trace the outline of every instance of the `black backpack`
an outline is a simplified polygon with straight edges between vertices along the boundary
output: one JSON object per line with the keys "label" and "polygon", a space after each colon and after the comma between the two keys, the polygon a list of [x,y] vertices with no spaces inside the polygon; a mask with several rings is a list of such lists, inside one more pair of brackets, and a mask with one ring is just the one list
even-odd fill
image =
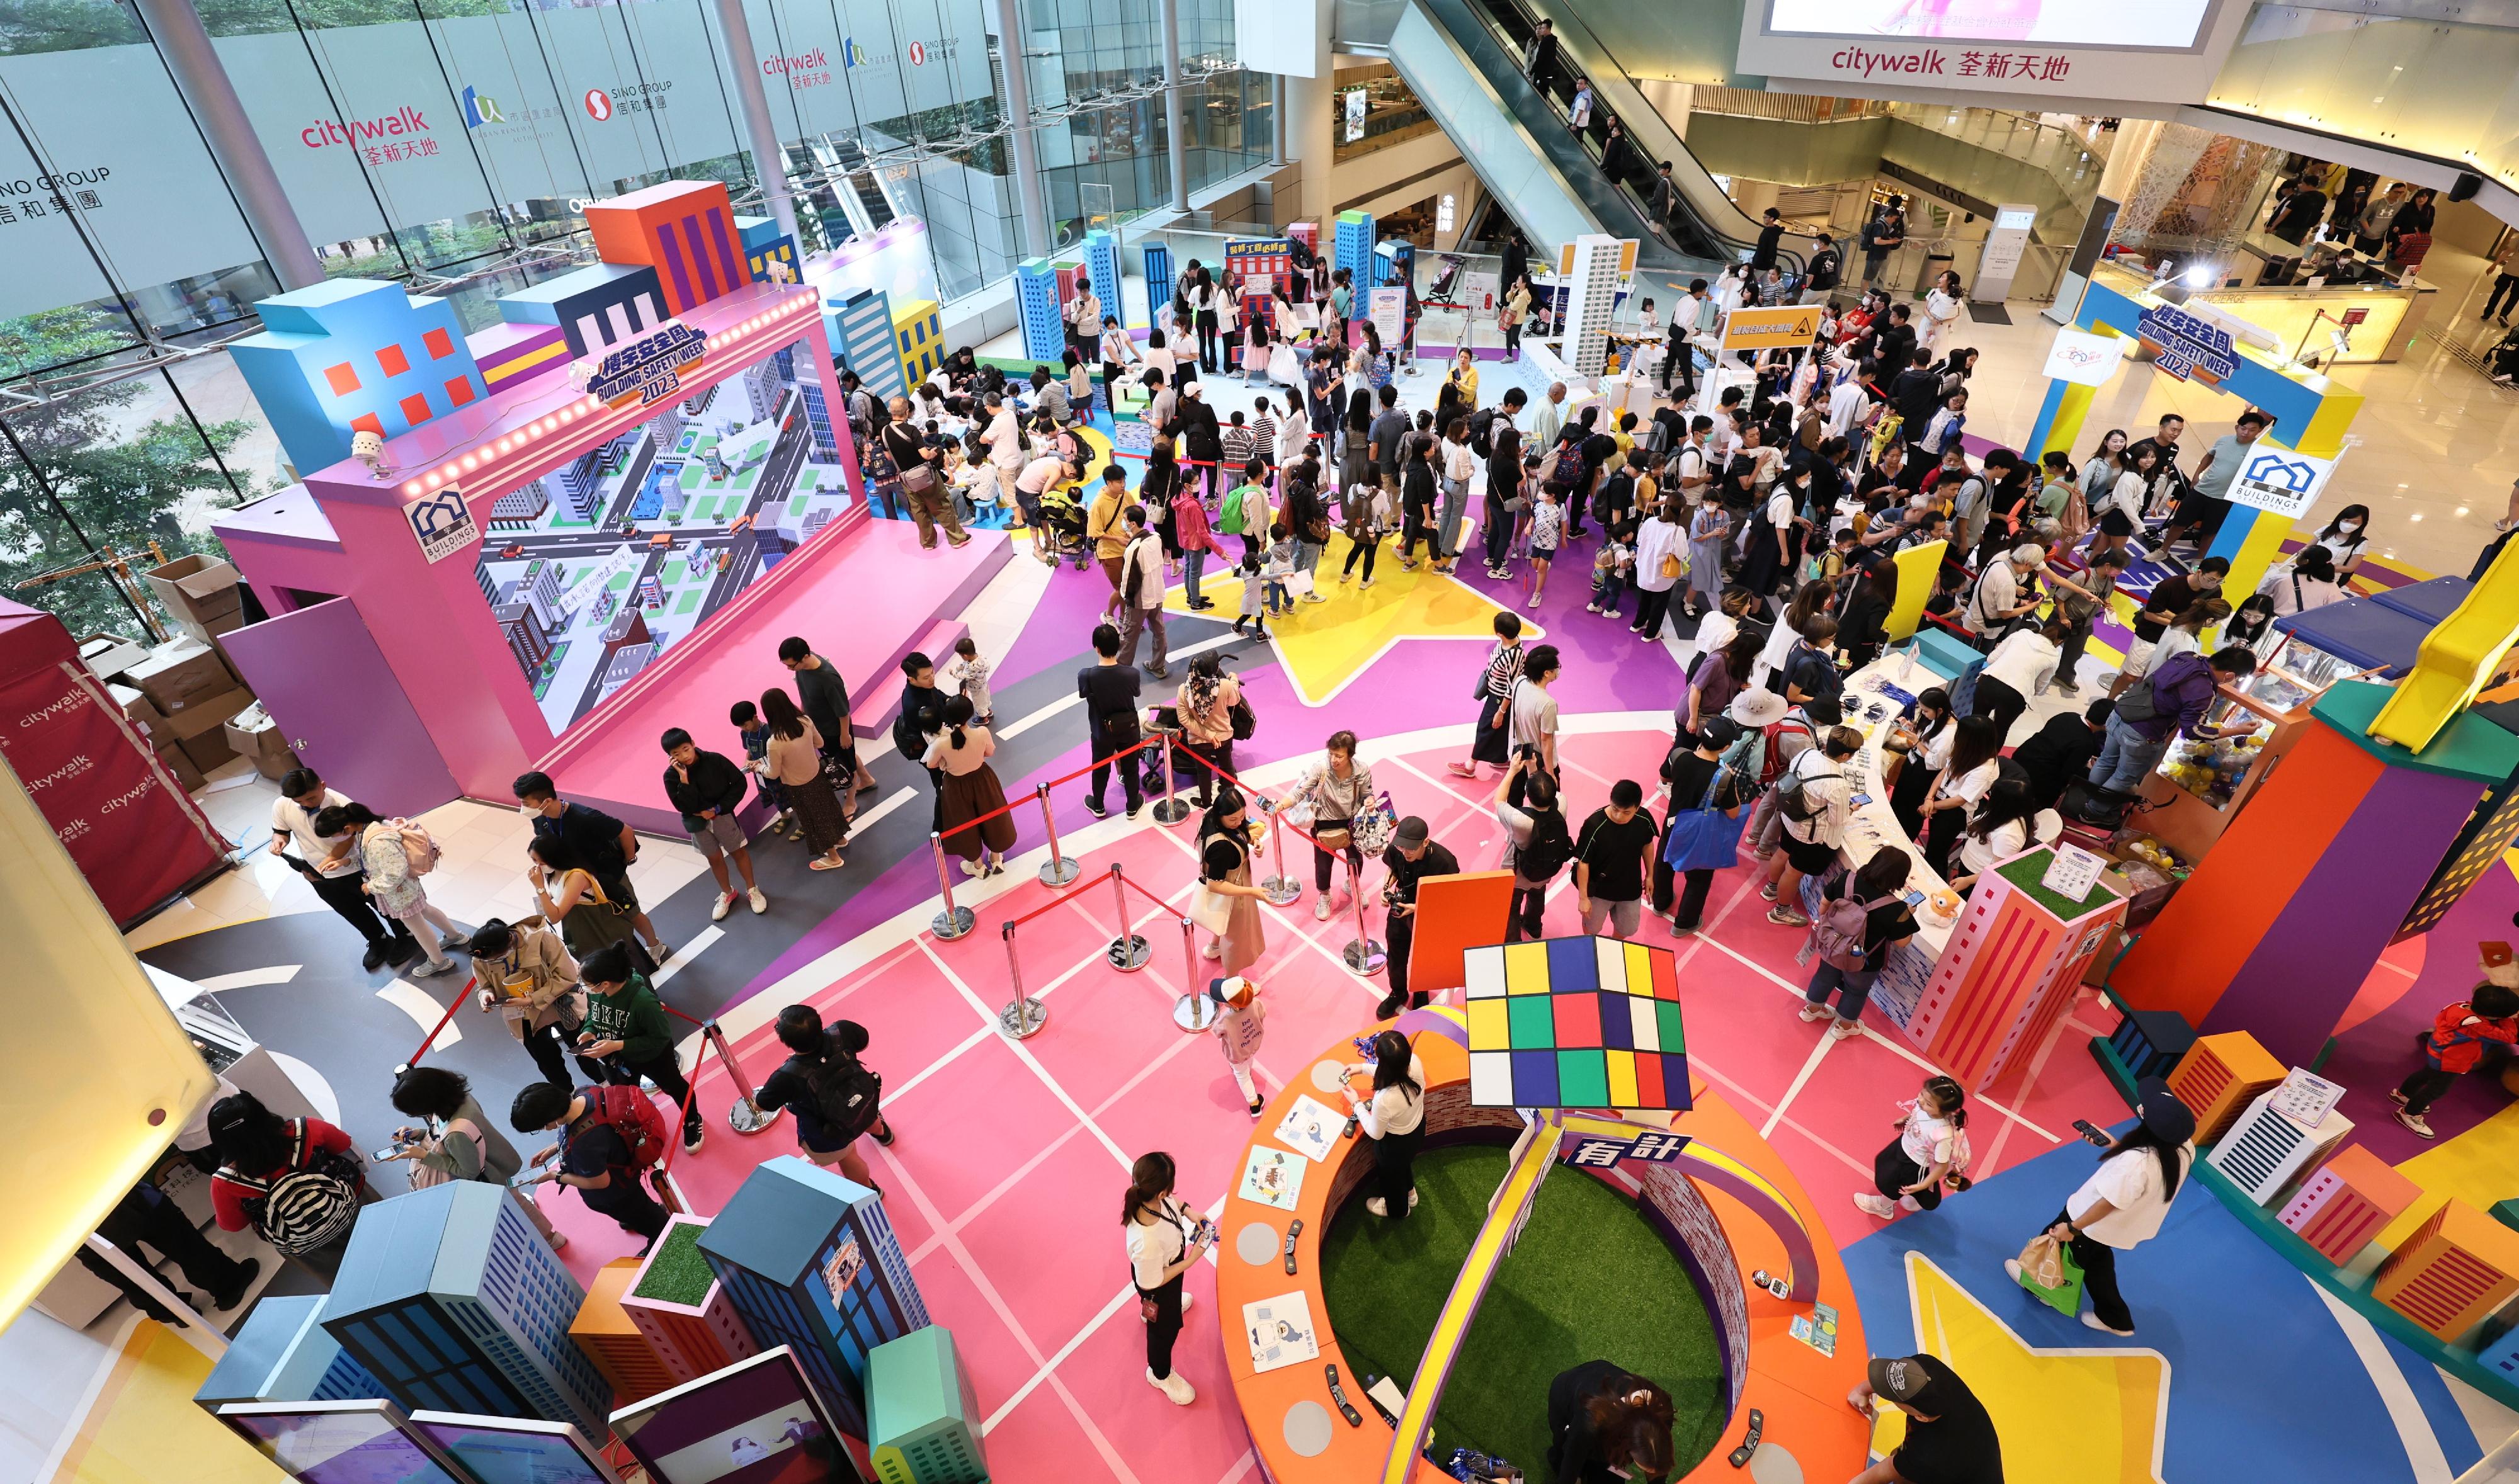
{"label": "black backpack", "polygon": [[1482,460],[1493,457],[1492,429],[1496,409],[1480,409],[1472,415],[1468,423],[1469,448]]}
{"label": "black backpack", "polygon": [[1534,882],[1550,882],[1573,855],[1573,845],[1560,809],[1534,812],[1530,841],[1516,851],[1514,872],[1524,880]]}
{"label": "black backpack", "polygon": [[818,1116],[834,1135],[850,1141],[863,1134],[878,1121],[882,1079],[849,1053],[832,1051],[814,1061],[793,1055],[785,1066],[805,1081]]}

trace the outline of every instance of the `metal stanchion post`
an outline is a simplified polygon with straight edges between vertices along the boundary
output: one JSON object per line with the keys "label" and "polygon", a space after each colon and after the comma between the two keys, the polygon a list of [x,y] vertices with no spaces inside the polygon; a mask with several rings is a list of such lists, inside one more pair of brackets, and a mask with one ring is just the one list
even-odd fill
{"label": "metal stanchion post", "polygon": [[1282,827],[1279,817],[1281,805],[1268,809],[1274,874],[1259,883],[1271,904],[1282,907],[1290,904],[1300,898],[1302,892],[1301,884],[1287,875],[1283,858]]}
{"label": "metal stanchion post", "polygon": [[1187,1032],[1200,1032],[1211,1029],[1217,1013],[1201,981],[1200,956],[1196,940],[1196,926],[1191,918],[1184,916],[1178,920],[1181,928],[1185,966],[1185,991],[1176,1000],[1173,1018],[1177,1026]]}
{"label": "metal stanchion post", "polygon": [[1011,1038],[1024,1039],[1038,1033],[1046,1024],[1046,1009],[1040,1000],[1024,994],[1016,946],[1017,926],[1012,921],[1003,925],[1002,933],[1007,954],[1010,986],[1014,997],[998,1015],[1000,1031]]}
{"label": "metal stanchion post", "polygon": [[1189,815],[1191,807],[1176,797],[1177,769],[1177,759],[1171,732],[1160,733],[1166,766],[1166,798],[1154,805],[1152,810],[1154,818],[1160,823],[1169,825],[1177,823]]}
{"label": "metal stanchion post", "polygon": [[1151,948],[1147,938],[1131,932],[1121,865],[1115,861],[1110,871],[1118,916],[1118,936],[1111,940],[1106,949],[1106,958],[1117,971],[1127,973],[1142,970],[1150,960]]}
{"label": "metal stanchion post", "polygon": [[931,921],[931,931],[940,940],[953,940],[970,934],[976,922],[971,908],[958,906],[954,903],[950,870],[939,833],[931,831],[931,845],[935,857],[941,892],[945,906]]}
{"label": "metal stanchion post", "polygon": [[1053,887],[1063,887],[1076,879],[1082,869],[1078,862],[1061,854],[1054,815],[1051,807],[1048,784],[1042,783],[1036,788],[1042,813],[1049,846],[1049,858],[1039,867],[1039,876],[1043,885]]}
{"label": "metal stanchion post", "polygon": [[702,1025],[702,1034],[707,1044],[715,1053],[739,1094],[729,1113],[729,1124],[737,1134],[749,1136],[765,1131],[775,1123],[781,1111],[765,1111],[758,1106],[756,1090],[734,1057],[718,1022],[713,1018]]}
{"label": "metal stanchion post", "polygon": [[1348,865],[1355,916],[1356,938],[1343,947],[1342,957],[1350,971],[1360,976],[1368,977],[1383,970],[1387,961],[1385,945],[1370,937],[1365,917],[1360,867],[1350,855]]}

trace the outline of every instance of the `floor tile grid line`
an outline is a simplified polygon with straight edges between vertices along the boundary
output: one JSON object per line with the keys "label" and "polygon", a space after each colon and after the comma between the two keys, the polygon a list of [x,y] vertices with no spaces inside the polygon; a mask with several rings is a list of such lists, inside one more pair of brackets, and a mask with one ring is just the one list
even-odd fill
{"label": "floor tile grid line", "polygon": [[[1718,940],[1708,937],[1704,941],[1797,998],[1806,998],[1806,990],[1793,984],[1769,969]],[[1936,1064],[1867,1026],[1862,1030],[1866,1038],[1883,1046],[1893,1054],[1927,1071],[1938,1073],[1942,1070]],[[2062,1142],[2026,1116],[1993,1099],[1980,1096],[1977,1101],[2014,1120],[2052,1144]]]}
{"label": "floor tile grid line", "polygon": [[[1072,1113],[1106,1150],[1125,1172],[1130,1167],[1132,1160],[1108,1134],[1092,1121],[1083,1109],[1021,1040],[1007,1038],[1007,1047],[1058,1101]],[[923,939],[920,947],[952,986],[987,1024],[996,1024],[998,1011],[992,1009],[947,962]]]}
{"label": "floor tile grid line", "polygon": [[[948,1234],[944,1242],[945,1248],[1036,1367],[1041,1366],[1045,1358],[1012,1310],[958,1237]],[[1064,1386],[1054,1386],[1054,1390],[1115,1476],[1126,1484],[1136,1484],[1136,1478],[1082,1405]],[[879,1147],[875,1153],[918,1207],[925,1220],[940,1233],[946,1229],[942,1214],[902,1161]]]}

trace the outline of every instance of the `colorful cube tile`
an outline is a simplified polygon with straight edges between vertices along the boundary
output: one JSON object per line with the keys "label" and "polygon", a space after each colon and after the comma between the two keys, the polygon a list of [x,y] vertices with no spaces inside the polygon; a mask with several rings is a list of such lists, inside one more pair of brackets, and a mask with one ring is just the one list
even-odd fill
{"label": "colorful cube tile", "polygon": [[1468,949],[1464,959],[1473,1104],[1480,1107],[1686,1109],[1689,1083],[1673,952],[1665,949],[1587,936]]}

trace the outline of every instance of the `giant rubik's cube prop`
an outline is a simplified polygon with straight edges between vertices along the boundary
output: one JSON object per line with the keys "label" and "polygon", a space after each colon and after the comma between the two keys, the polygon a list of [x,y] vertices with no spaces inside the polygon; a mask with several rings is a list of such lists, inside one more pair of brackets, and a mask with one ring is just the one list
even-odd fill
{"label": "giant rubik's cube prop", "polygon": [[1464,960],[1471,1102],[1479,1107],[1613,1109],[1683,1111],[1690,1107],[1688,1067],[1673,951],[1606,938],[1572,937],[1469,949]]}

